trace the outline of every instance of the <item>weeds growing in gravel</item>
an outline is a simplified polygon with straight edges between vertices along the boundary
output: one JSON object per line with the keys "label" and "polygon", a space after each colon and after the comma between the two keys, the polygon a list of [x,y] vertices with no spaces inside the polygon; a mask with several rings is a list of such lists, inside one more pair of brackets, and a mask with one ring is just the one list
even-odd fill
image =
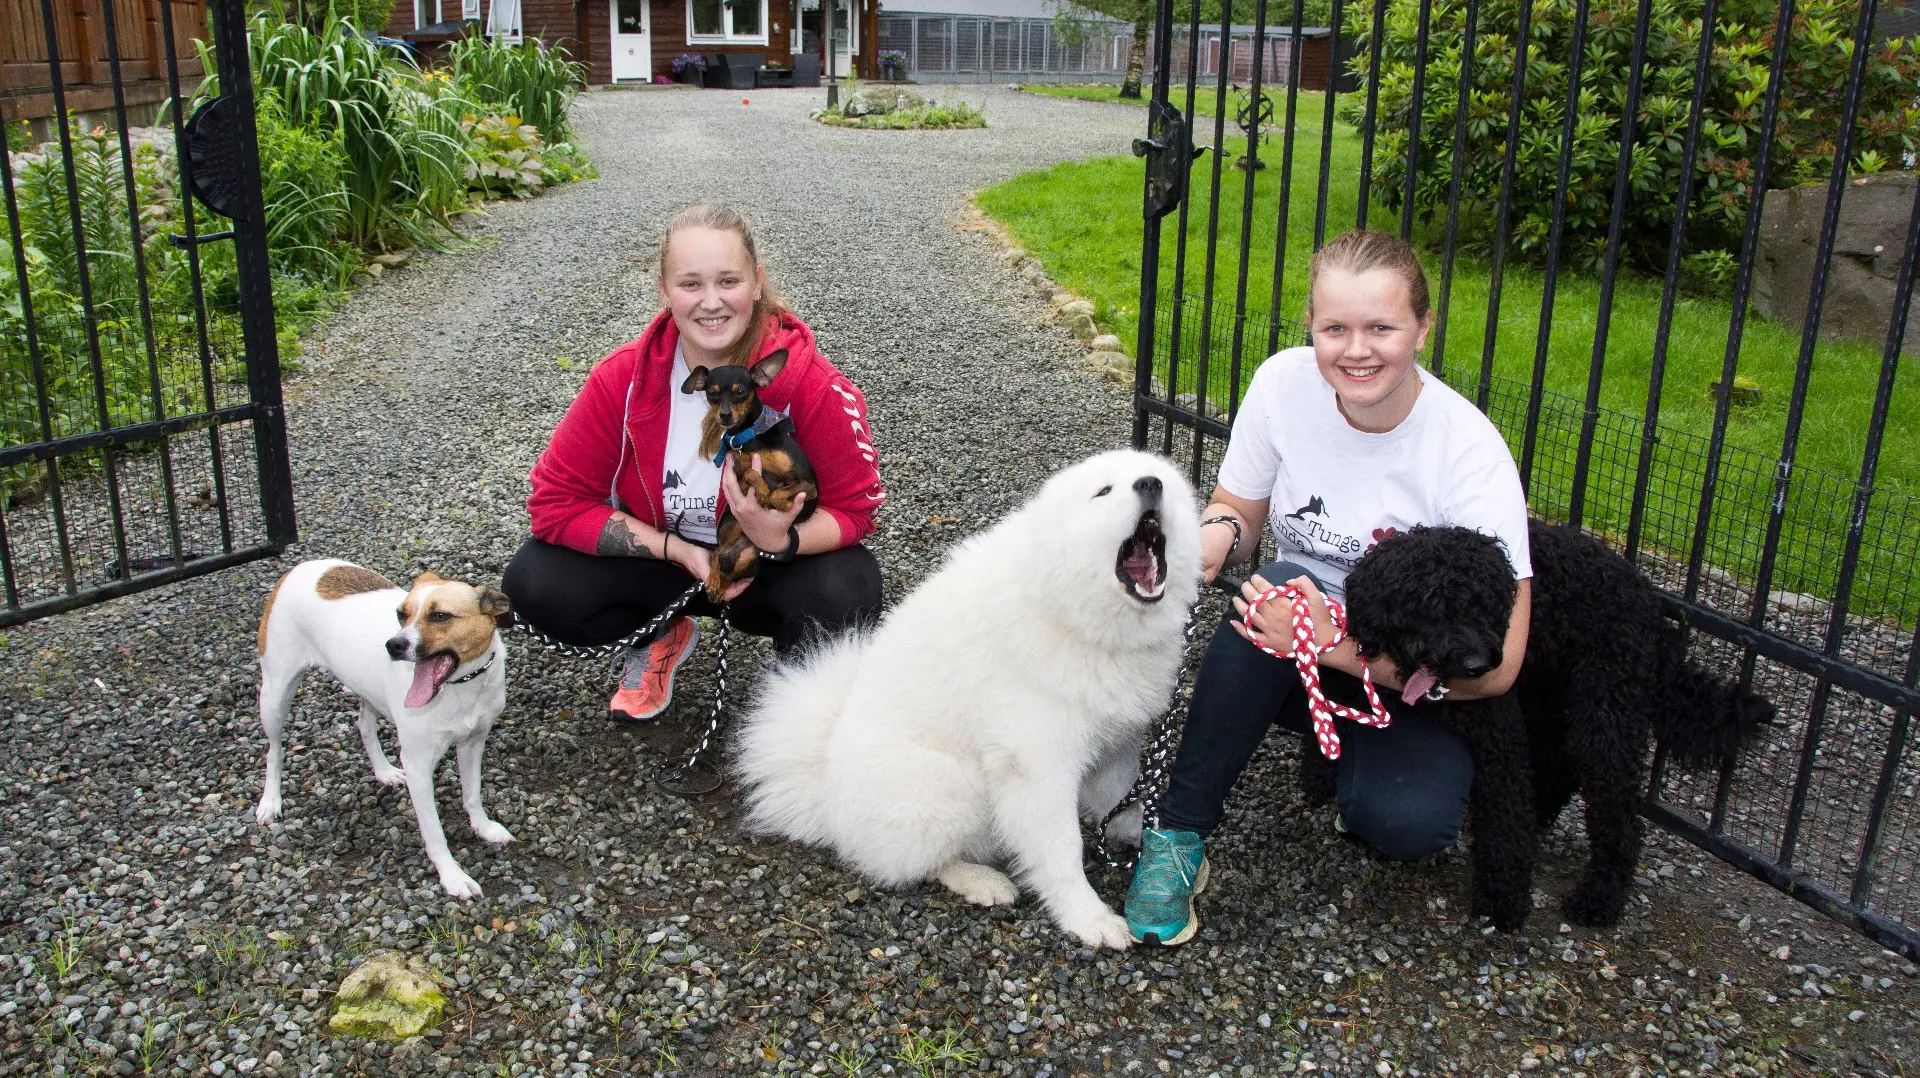
{"label": "weeds growing in gravel", "polygon": [[160,1031],[164,1023],[151,1018],[146,1018],[143,1013],[144,1024],[136,1051],[142,1073],[151,1074],[155,1072],[157,1065],[172,1057],[172,1049],[178,1038],[170,1038],[163,1044]]}
{"label": "weeds growing in gravel", "polygon": [[463,955],[466,950],[466,935],[456,918],[450,915],[439,919],[425,922],[423,928],[429,946],[433,948],[449,947],[454,955]]}
{"label": "weeds growing in gravel", "polygon": [[259,965],[264,946],[257,927],[248,925],[221,928],[197,937],[196,942],[204,946],[225,974],[238,965]]}
{"label": "weeds growing in gravel", "polygon": [[831,1053],[828,1061],[831,1067],[836,1068],[838,1073],[846,1078],[859,1078],[866,1073],[876,1056],[872,1050],[856,1044],[842,1048],[837,1043],[830,1049]]}
{"label": "weeds growing in gravel", "polygon": [[962,1046],[963,1030],[956,1030],[950,1024],[937,1035],[923,1027],[918,1031],[909,1030],[903,1033],[895,1060],[923,1078],[952,1073],[952,1067],[969,1067],[979,1059],[979,1051]]}
{"label": "weeds growing in gravel", "polygon": [[49,950],[49,961],[58,979],[64,981],[78,964],[84,949],[85,935],[80,929],[75,915],[69,912],[62,915],[62,928],[54,937]]}

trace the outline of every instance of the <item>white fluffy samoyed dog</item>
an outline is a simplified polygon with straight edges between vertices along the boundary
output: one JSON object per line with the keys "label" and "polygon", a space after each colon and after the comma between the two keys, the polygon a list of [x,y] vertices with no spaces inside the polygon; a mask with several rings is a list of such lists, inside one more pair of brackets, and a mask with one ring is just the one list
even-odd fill
{"label": "white fluffy samoyed dog", "polygon": [[[1104,903],[1085,878],[1079,817],[1098,820],[1125,795],[1136,778],[1142,734],[1166,706],[1183,657],[1183,624],[1201,586],[1197,516],[1192,488],[1167,460],[1145,453],[1115,450],[1055,474],[1031,500],[992,529],[958,545],[945,564],[869,632],[849,634],[770,674],[739,733],[737,771],[747,784],[750,828],[827,848],[878,885],[899,887],[935,878],[975,905],[1009,904],[1019,896],[1012,878],[990,865],[1004,865],[1041,899],[1057,924],[1084,944],[1122,949],[1130,944],[1126,922]],[[1137,810],[1116,818],[1110,837],[1138,843],[1140,822]]]}

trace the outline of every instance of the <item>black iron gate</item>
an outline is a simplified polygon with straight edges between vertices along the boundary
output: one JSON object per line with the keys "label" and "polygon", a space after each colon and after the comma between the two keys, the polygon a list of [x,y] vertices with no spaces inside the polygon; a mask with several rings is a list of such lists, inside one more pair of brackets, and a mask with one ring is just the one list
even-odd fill
{"label": "black iron gate", "polygon": [[[295,539],[295,527],[242,0],[213,0],[211,22],[220,96],[191,110],[199,69],[191,36],[205,32],[199,3],[100,1],[97,26],[70,2],[28,0],[7,13],[41,34],[20,46],[46,66],[14,64],[0,85],[10,151],[0,158],[10,252],[0,278],[0,550],[4,626],[278,553]],[[226,229],[201,211],[204,206],[231,220]]]}
{"label": "black iron gate", "polygon": [[[1695,0],[1656,9],[1653,0],[1330,0],[1331,40],[1350,40],[1358,89],[1346,92],[1303,52],[1301,0],[1219,0],[1219,22],[1202,23],[1197,5],[1158,2],[1148,134],[1133,147],[1146,161],[1134,443],[1182,457],[1208,490],[1250,373],[1278,348],[1302,343],[1307,261],[1327,237],[1357,226],[1395,229],[1437,264],[1429,366],[1485,409],[1510,439],[1535,516],[1581,524],[1633,557],[1695,631],[1694,653],[1756,685],[1780,706],[1780,719],[1724,773],[1693,779],[1667,774],[1656,756],[1643,812],[1659,824],[1913,959],[1920,953],[1920,758],[1908,735],[1917,705],[1920,506],[1913,493],[1915,389],[1897,384],[1920,239],[1920,182],[1863,172],[1914,168],[1913,45],[1877,37],[1875,1],[1780,0],[1758,27],[1721,15],[1735,0]],[[1868,342],[1848,345],[1819,335],[1830,288],[1857,286],[1862,262],[1892,303]],[[1797,215],[1809,225],[1798,279],[1762,256],[1762,224],[1774,235]],[[1892,238],[1861,248],[1858,231],[1875,204]],[[1807,432],[1850,427],[1837,450]],[[1815,384],[1816,362],[1844,373]],[[1707,381],[1685,382],[1703,355]]]}

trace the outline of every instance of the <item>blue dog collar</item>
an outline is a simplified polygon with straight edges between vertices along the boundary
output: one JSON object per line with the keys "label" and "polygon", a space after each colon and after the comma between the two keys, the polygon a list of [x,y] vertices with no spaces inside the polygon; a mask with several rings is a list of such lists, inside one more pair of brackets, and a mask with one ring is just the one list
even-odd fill
{"label": "blue dog collar", "polygon": [[724,434],[721,439],[721,446],[713,461],[716,467],[722,466],[726,455],[730,450],[739,450],[757,438],[789,419],[788,413],[764,406],[752,425],[738,431]]}

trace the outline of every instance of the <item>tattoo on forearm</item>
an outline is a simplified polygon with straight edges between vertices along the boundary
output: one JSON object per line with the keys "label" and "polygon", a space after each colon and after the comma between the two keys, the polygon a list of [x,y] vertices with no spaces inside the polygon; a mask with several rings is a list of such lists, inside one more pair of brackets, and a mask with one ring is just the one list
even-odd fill
{"label": "tattoo on forearm", "polygon": [[596,553],[603,556],[621,556],[657,560],[658,556],[627,524],[620,516],[613,516],[608,519],[596,543]]}

